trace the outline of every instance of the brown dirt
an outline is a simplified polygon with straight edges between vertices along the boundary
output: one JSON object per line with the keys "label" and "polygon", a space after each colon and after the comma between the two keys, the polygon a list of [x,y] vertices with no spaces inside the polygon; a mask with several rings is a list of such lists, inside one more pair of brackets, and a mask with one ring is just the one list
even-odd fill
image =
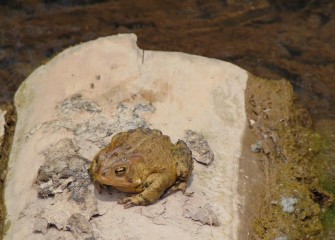
{"label": "brown dirt", "polygon": [[[247,196],[247,206],[243,214],[249,217],[246,224],[251,224],[245,228],[251,230],[248,238],[245,232],[240,239],[275,239],[276,237],[285,236],[292,240],[305,239],[320,239],[323,234],[323,228],[321,223],[322,212],[332,204],[333,196],[322,188],[317,177],[318,152],[320,151],[320,136],[311,130],[312,122],[308,112],[298,102],[288,81],[284,80],[275,81],[252,77],[246,90],[246,109],[248,118],[255,121],[250,130],[247,130],[245,143],[248,144],[262,141],[262,148],[261,153],[252,153],[246,148],[244,160],[248,159],[253,165],[257,161],[258,167],[253,167],[251,173],[248,172],[248,167],[242,160],[242,168],[246,165],[246,172],[253,181],[241,180],[246,183],[250,191]],[[293,197],[299,200],[292,213],[285,213],[279,203],[283,197]],[[252,195],[257,191],[260,195]]]}
{"label": "brown dirt", "polygon": [[1,110],[2,110],[6,111],[5,120],[6,124],[5,127],[5,131],[4,140],[1,147],[0,148],[0,176],[1,174],[0,181],[0,197],[1,195],[0,204],[0,235],[1,237],[5,230],[4,221],[5,223],[6,209],[4,203],[3,196],[4,198],[4,190],[5,184],[4,180],[6,176],[7,162],[8,162],[11,146],[12,140],[13,140],[16,121],[16,114],[14,106],[10,104],[4,104],[0,106]]}
{"label": "brown dirt", "polygon": [[244,133],[242,146],[244,146],[239,163],[239,188],[238,190],[239,194],[245,198],[244,203],[244,207],[241,208],[239,214],[240,214],[241,222],[239,233],[239,239],[243,239],[247,240],[250,233],[252,231],[251,226],[254,220],[258,214],[258,210],[260,210],[263,204],[266,192],[266,180],[268,177],[265,173],[264,168],[267,166],[264,166],[264,156],[259,154],[255,154],[250,151],[250,146],[256,142],[257,140],[256,136],[252,133],[252,129],[247,128]]}

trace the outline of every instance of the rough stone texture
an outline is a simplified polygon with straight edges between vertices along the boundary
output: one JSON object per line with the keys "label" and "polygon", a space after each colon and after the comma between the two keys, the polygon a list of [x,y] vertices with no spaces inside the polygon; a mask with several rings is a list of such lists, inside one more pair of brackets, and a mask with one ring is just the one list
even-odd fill
{"label": "rough stone texture", "polygon": [[87,218],[81,214],[77,213],[72,215],[71,216],[68,222],[68,227],[69,229],[74,235],[77,239],[94,239],[92,226]]}
{"label": "rough stone texture", "polygon": [[36,217],[35,219],[35,223],[33,227],[33,231],[37,233],[42,233],[44,236],[47,232],[48,228],[48,221],[45,219],[40,217]]}
{"label": "rough stone texture", "polygon": [[[9,164],[5,197],[8,210],[7,223],[12,222],[4,239],[73,239],[77,238],[108,239],[113,236],[117,239],[206,239],[237,239],[239,223],[238,209],[241,200],[237,192],[238,178],[238,166],[241,150],[241,139],[247,122],[244,105],[244,92],[248,78],[247,72],[229,63],[207,58],[180,53],[144,51],[136,47],[136,35],[117,35],[90,42],[65,50],[45,65],[35,70],[21,86],[15,96],[18,118]],[[124,209],[122,205],[117,204],[117,200],[127,195],[111,189],[100,194],[91,184],[87,171],[90,162],[99,149],[108,144],[115,133],[143,126],[160,129],[163,133],[170,136],[173,142],[186,137],[186,129],[198,133],[216,158],[209,166],[196,163],[188,190],[194,194],[190,197],[178,192],[172,194],[149,206]]]}
{"label": "rough stone texture", "polygon": [[209,204],[211,203],[205,203],[203,206],[199,205],[195,209],[193,205],[193,209],[186,207],[186,212],[185,210],[184,216],[190,218],[203,224],[206,224],[212,226],[218,226],[220,225],[220,221],[216,213],[213,209],[213,207]]}
{"label": "rough stone texture", "polygon": [[197,133],[191,130],[187,130],[186,133],[186,137],[185,139],[188,146],[192,152],[192,158],[196,161],[203,164],[207,165],[211,164],[214,159],[214,155],[210,147],[205,139],[203,135]]}

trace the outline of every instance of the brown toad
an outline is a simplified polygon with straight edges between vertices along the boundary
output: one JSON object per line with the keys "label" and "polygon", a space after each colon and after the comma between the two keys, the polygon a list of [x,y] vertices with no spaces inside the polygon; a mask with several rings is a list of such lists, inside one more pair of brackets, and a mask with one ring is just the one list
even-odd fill
{"label": "brown toad", "polygon": [[121,191],[138,194],[120,200],[119,203],[124,204],[126,208],[135,205],[148,205],[158,200],[166,191],[169,193],[179,189],[185,192],[193,167],[193,162],[191,153],[184,141],[180,140],[174,145],[168,136],[162,135],[161,131],[147,128],[139,128],[125,132],[120,132],[113,137],[111,143],[97,153],[91,164],[90,172],[94,182],[103,185],[109,185]]}

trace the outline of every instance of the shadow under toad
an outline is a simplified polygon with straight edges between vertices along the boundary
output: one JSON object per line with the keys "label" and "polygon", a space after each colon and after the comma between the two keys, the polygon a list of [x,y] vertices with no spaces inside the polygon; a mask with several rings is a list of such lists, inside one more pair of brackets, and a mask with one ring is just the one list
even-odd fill
{"label": "shadow under toad", "polygon": [[[103,202],[117,202],[127,197],[129,197],[137,194],[139,193],[130,193],[122,192],[116,189],[111,186],[104,185],[100,186],[100,185],[93,184],[94,188],[93,193],[96,199]],[[173,186],[169,187],[171,188],[166,189],[164,193],[162,195],[157,201],[158,202],[169,197],[171,195],[175,194],[181,190],[169,191]],[[188,182],[186,191],[183,193],[185,196],[192,197],[193,193],[189,188],[193,181],[193,175],[191,175]]]}
{"label": "shadow under toad", "polygon": [[128,193],[122,192],[110,186],[104,186],[100,187],[94,186],[94,190],[93,192],[96,199],[103,202],[117,202],[121,200],[126,197],[132,196],[133,195],[132,193]]}

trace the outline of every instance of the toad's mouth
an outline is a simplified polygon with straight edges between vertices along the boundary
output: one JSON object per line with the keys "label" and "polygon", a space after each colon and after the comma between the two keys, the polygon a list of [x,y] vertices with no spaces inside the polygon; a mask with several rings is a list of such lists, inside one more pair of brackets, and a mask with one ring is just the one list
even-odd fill
{"label": "toad's mouth", "polygon": [[95,180],[101,184],[110,186],[118,190],[123,192],[134,193],[138,193],[143,191],[142,187],[141,186],[141,182],[139,181],[135,182],[131,182],[127,181],[125,177],[124,177],[121,179],[114,178],[110,178],[99,175]]}
{"label": "toad's mouth", "polygon": [[115,169],[105,168],[101,168],[103,169],[99,169],[98,174],[95,175],[95,181],[103,185],[107,185],[124,192],[132,192],[136,193],[137,192],[141,192],[141,181],[140,179],[136,180],[131,179],[126,172],[123,176],[117,176],[115,173]]}
{"label": "toad's mouth", "polygon": [[127,181],[125,177],[119,178],[111,177],[107,177],[100,175],[99,174],[95,180],[102,184],[107,185],[118,187],[118,186],[122,187],[123,186],[131,186],[134,184],[132,183]]}

